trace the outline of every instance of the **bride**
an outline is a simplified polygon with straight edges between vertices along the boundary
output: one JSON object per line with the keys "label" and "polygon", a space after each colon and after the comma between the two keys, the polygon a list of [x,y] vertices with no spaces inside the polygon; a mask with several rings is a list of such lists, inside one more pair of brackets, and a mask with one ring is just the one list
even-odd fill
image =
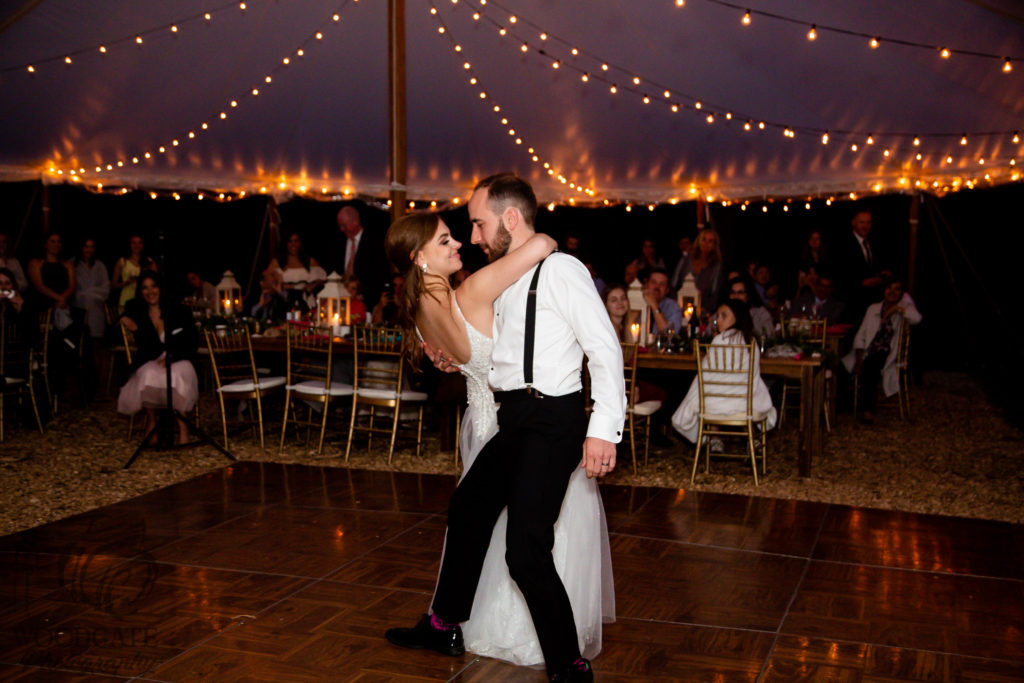
{"label": "bride", "polygon": [[[493,303],[497,297],[555,249],[555,241],[539,232],[518,248],[474,273],[453,290],[448,278],[462,268],[458,242],[437,214],[410,214],[399,219],[388,229],[385,244],[389,260],[405,277],[403,294],[403,324],[414,363],[423,354],[416,340],[418,336],[434,349],[442,349],[459,364],[459,369],[466,378],[468,402],[460,440],[465,476],[481,449],[498,431],[496,405],[487,382],[492,345]],[[614,622],[614,593],[607,528],[596,480],[587,478],[585,470],[577,468],[570,480],[555,530],[552,558],[572,604],[581,655],[591,660],[601,649],[602,621]],[[520,665],[537,665],[545,660],[523,595],[510,577],[504,560],[507,510],[502,512],[495,526],[474,599],[471,619],[461,625],[466,649],[480,655],[502,659]]]}

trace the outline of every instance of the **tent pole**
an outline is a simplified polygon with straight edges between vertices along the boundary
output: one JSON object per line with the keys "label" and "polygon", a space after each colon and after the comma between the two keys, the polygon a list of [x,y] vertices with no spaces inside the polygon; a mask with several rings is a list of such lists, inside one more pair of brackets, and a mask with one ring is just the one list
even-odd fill
{"label": "tent pole", "polygon": [[31,11],[44,0],[28,0],[19,8],[13,12],[6,18],[0,22],[0,33],[2,33],[15,24],[31,12]]}
{"label": "tent pole", "polygon": [[390,211],[392,222],[406,212],[407,152],[406,145],[406,65],[405,0],[388,0],[389,91],[390,178],[390,188],[389,195],[391,202]]}
{"label": "tent pole", "polygon": [[702,195],[698,195],[696,201],[697,223],[696,222],[698,235],[705,227],[705,201]]}
{"label": "tent pole", "polygon": [[916,263],[916,256],[919,221],[919,214],[921,198],[920,193],[914,193],[910,207],[909,224],[908,253],[907,282],[907,291],[913,296],[914,292]]}

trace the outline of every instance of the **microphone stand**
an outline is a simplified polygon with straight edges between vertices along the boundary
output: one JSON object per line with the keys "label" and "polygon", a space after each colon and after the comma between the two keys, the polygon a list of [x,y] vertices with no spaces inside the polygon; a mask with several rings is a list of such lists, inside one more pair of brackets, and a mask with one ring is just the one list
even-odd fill
{"label": "microphone stand", "polygon": [[[166,389],[165,406],[161,408],[155,424],[144,437],[122,469],[128,469],[145,449],[168,450],[193,447],[205,444],[211,445],[231,461],[236,463],[236,458],[173,406],[172,373],[172,362],[169,351],[170,332],[165,328],[164,346],[165,350],[164,358]],[[168,282],[165,255],[166,251],[164,230],[160,229],[158,233],[160,268],[164,281],[164,291]],[[176,423],[179,420],[186,426],[190,435],[198,439],[181,444],[175,442]],[[150,445],[149,440],[160,429],[160,438],[157,444]],[[167,293],[161,290],[161,298]]]}

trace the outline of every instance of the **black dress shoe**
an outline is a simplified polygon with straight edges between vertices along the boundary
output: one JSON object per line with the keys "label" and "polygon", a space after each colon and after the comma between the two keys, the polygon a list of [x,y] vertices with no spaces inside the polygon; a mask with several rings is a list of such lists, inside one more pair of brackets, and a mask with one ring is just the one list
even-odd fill
{"label": "black dress shoe", "polygon": [[388,629],[385,633],[386,639],[391,643],[398,646],[413,649],[430,649],[449,656],[462,656],[465,652],[463,637],[461,627],[457,625],[444,630],[435,629],[431,624],[431,616],[425,613],[413,628],[396,628]]}
{"label": "black dress shoe", "polygon": [[563,669],[549,675],[549,683],[591,683],[594,679],[593,672],[589,660],[581,658]]}

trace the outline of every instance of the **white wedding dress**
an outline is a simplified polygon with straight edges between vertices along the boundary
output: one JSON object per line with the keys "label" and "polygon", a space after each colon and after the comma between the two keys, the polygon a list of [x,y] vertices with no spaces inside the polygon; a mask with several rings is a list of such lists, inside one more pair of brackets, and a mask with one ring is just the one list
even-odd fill
{"label": "white wedding dress", "polygon": [[[615,610],[610,548],[605,515],[596,479],[587,479],[585,470],[578,468],[571,477],[555,529],[553,559],[572,606],[582,656],[592,659],[601,651],[602,624],[614,622]],[[505,559],[507,510],[503,510],[496,522],[475,595],[470,620],[462,624],[466,649],[476,654],[508,661],[518,665],[537,665],[545,662],[530,614],[521,592],[509,575]],[[488,381],[493,340],[465,322],[472,356],[460,369],[467,382],[468,407],[463,419],[460,443],[465,475],[483,447],[498,431],[496,405]]]}

